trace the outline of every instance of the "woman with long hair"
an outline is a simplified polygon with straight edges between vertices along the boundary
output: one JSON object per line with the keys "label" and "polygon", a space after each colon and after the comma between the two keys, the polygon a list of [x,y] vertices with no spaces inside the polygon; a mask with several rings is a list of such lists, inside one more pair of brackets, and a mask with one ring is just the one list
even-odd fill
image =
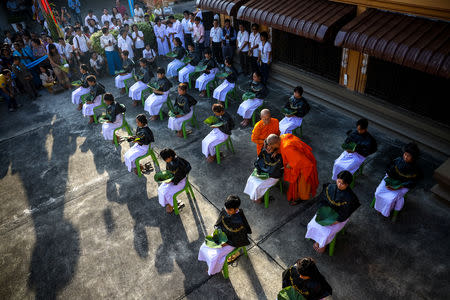
{"label": "woman with long hair", "polygon": [[50,63],[57,78],[59,83],[66,89],[69,89],[71,86],[69,79],[67,75],[66,71],[69,67],[65,66],[68,62],[62,58],[58,52],[56,46],[53,44],[49,44],[48,51],[48,56]]}

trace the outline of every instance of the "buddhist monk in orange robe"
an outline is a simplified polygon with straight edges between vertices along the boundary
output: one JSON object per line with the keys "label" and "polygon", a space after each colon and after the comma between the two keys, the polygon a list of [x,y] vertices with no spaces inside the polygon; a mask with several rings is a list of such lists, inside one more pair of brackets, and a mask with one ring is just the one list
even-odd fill
{"label": "buddhist monk in orange robe", "polygon": [[257,145],[257,154],[259,154],[263,147],[264,141],[270,134],[274,134],[279,135],[280,133],[279,126],[279,122],[276,118],[271,118],[271,112],[267,109],[263,109],[261,112],[261,120],[255,124],[254,128],[252,132],[251,141]]}

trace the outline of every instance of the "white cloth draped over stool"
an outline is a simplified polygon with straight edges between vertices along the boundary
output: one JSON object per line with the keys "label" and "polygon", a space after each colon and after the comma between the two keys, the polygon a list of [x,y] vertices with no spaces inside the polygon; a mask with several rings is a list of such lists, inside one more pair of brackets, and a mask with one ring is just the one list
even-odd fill
{"label": "white cloth draped over stool", "polygon": [[180,83],[188,83],[189,79],[189,74],[195,71],[195,67],[189,64],[187,65],[179,71],[178,75],[178,79]]}
{"label": "white cloth draped over stool", "polygon": [[122,114],[118,114],[117,116],[116,114],[116,118],[115,122],[111,123],[103,123],[102,126],[102,133],[105,140],[113,140],[113,138],[114,130],[119,127],[122,126],[123,120],[123,116]]}
{"label": "white cloth draped over stool", "polygon": [[320,248],[322,248],[329,244],[334,238],[337,233],[342,230],[348,221],[348,219],[342,222],[332,225],[327,226],[323,226],[319,224],[315,221],[316,215],[314,216],[307,226],[307,231],[305,237],[313,240],[318,243]]}
{"label": "white cloth draped over stool", "polygon": [[133,74],[129,73],[124,75],[119,75],[115,77],[115,87],[118,88],[125,88],[124,80],[128,79],[132,77],[132,75]]}
{"label": "white cloth draped over stool", "polygon": [[386,175],[377,188],[375,194],[375,199],[376,199],[374,208],[384,216],[388,218],[393,208],[398,211],[399,211],[403,208],[404,204],[404,198],[405,194],[410,190],[404,187],[397,190],[389,190],[386,185],[384,178],[388,177]]}
{"label": "white cloth draped over stool", "polygon": [[342,171],[346,170],[353,174],[357,171],[366,158],[363,156],[355,152],[351,153],[347,152],[348,151],[343,151],[341,155],[336,159],[334,163],[332,176],[332,180],[336,180],[337,179],[337,175]]}
{"label": "white cloth draped over stool", "polygon": [[297,128],[301,126],[302,122],[302,118],[295,116],[291,116],[293,117],[285,117],[280,121],[279,126],[280,131],[280,135],[288,133],[292,134],[292,131]]}
{"label": "white cloth draped over stool", "polygon": [[169,118],[168,123],[168,127],[169,129],[178,131],[182,129],[182,123],[186,120],[190,119],[193,115],[193,108],[191,108],[191,111],[187,114],[183,116],[178,118],[172,117]]}
{"label": "white cloth draped over stool", "polygon": [[164,207],[168,204],[173,207],[173,195],[178,192],[182,190],[185,186],[186,182],[186,178],[184,178],[176,185],[175,186],[172,182],[166,183],[162,183],[158,188],[158,196],[159,202],[162,207]]}
{"label": "white cloth draped over stool", "polygon": [[178,75],[177,72],[178,68],[179,68],[185,65],[184,64],[181,60],[177,59],[174,59],[173,61],[168,64],[167,69],[166,76],[169,78],[174,77]]}
{"label": "white cloth draped over stool", "polygon": [[169,92],[168,90],[161,95],[153,93],[147,97],[147,98],[144,105],[144,110],[148,112],[151,116],[158,115],[162,105],[166,102]]}
{"label": "white cloth draped over stool", "polygon": [[204,242],[200,248],[198,258],[199,261],[205,261],[208,266],[208,275],[213,275],[217,273],[221,272],[222,269],[225,262],[226,256],[236,248],[229,245],[219,248],[211,248],[207,246]]}
{"label": "white cloth draped over stool", "polygon": [[259,178],[255,176],[250,175],[247,181],[244,191],[245,194],[249,195],[250,199],[254,201],[258,200],[258,199],[262,198],[268,189],[276,184],[279,180],[280,179],[274,178],[270,178],[270,177],[264,180]]}
{"label": "white cloth draped over stool", "polygon": [[206,157],[215,155],[215,146],[227,140],[229,136],[221,131],[220,129],[216,128],[214,128],[202,141],[202,152],[205,156]]}
{"label": "white cloth draped over stool", "polygon": [[261,99],[255,98],[253,99],[249,99],[242,102],[239,107],[237,113],[245,119],[251,119],[253,113],[257,108],[263,104],[263,100]]}
{"label": "white cloth draped over stool", "polygon": [[206,86],[210,81],[214,79],[215,75],[216,74],[218,70],[217,68],[212,68],[214,69],[211,69],[209,74],[204,73],[200,76],[198,78],[196,81],[195,88],[196,88],[200,91],[206,90]]}
{"label": "white cloth draped over stool", "polygon": [[235,87],[235,84],[229,82],[225,79],[222,84],[221,84],[214,90],[213,94],[213,98],[223,102],[227,99],[226,98],[227,93]]}
{"label": "white cloth draped over stool", "polygon": [[93,109],[97,106],[101,105],[101,103],[102,95],[98,95],[94,100],[92,104],[86,104],[88,103],[83,104],[82,111],[83,115],[86,116],[93,116],[94,114],[94,113]]}
{"label": "white cloth draped over stool", "polygon": [[125,154],[124,156],[124,160],[129,172],[131,172],[134,167],[135,169],[135,162],[136,158],[137,158],[144,155],[148,152],[149,145],[140,145],[136,143],[135,144],[135,145],[128,150]]}
{"label": "white cloth draped over stool", "polygon": [[80,104],[81,102],[81,96],[85,95],[85,94],[89,93],[90,89],[89,88],[85,88],[80,86],[72,92],[72,103],[75,104]]}
{"label": "white cloth draped over stool", "polygon": [[141,100],[141,93],[144,89],[148,88],[147,84],[143,83],[142,81],[138,81],[129,88],[129,97],[133,100],[137,101]]}

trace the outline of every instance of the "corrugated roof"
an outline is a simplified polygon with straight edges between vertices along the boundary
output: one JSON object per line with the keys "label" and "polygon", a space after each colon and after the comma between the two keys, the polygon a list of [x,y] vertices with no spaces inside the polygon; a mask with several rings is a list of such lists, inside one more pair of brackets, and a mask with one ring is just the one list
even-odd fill
{"label": "corrugated roof", "polygon": [[238,11],[237,18],[264,25],[295,34],[321,42],[329,38],[334,39],[334,35],[338,29],[351,19],[356,13],[356,7],[351,5],[337,3],[325,0],[250,0],[242,5]]}
{"label": "corrugated roof", "polygon": [[219,13],[224,14],[231,16],[236,16],[236,12],[242,3],[246,2],[248,0],[197,0],[196,5],[202,9],[209,10]]}
{"label": "corrugated roof", "polygon": [[335,40],[335,45],[346,48],[353,49],[384,60],[402,65],[445,78],[450,78],[450,24],[446,22],[438,21],[395,13],[387,12],[374,9],[370,9],[357,17],[342,28],[338,33]]}

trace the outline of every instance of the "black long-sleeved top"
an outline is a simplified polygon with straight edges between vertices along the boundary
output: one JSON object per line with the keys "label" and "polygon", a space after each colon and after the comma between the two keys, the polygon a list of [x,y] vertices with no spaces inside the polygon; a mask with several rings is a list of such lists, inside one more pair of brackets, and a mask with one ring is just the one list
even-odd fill
{"label": "black long-sleeved top", "polygon": [[169,81],[167,77],[162,77],[164,78],[159,78],[157,81],[157,85],[159,86],[158,91],[165,92],[167,92],[172,87],[172,83]]}
{"label": "black long-sleeved top", "polygon": [[196,103],[196,101],[192,96],[188,94],[183,94],[185,95],[177,95],[176,100],[175,98],[174,108],[179,112],[183,112],[183,114],[187,114],[190,112],[192,104],[195,103]]}
{"label": "black long-sleeved top", "polygon": [[355,152],[365,157],[366,157],[372,154],[377,151],[377,145],[376,140],[372,137],[370,133],[366,131],[365,133],[361,134],[359,134],[357,130],[351,130],[347,132],[348,137],[346,138],[345,143],[347,144],[352,142],[356,144]]}
{"label": "black long-sleeved top", "polygon": [[12,66],[12,70],[13,72],[20,81],[24,81],[26,80],[25,77],[32,77],[32,75],[28,69],[27,69],[23,63],[19,62],[19,65],[13,64]]}
{"label": "black long-sleeved top", "polygon": [[121,111],[119,107],[117,106],[121,105],[115,101],[114,100],[111,104],[106,107],[106,114],[105,119],[109,120],[111,122],[115,122],[116,118],[116,117]]}
{"label": "black long-sleeved top", "polygon": [[216,222],[215,227],[221,229],[226,235],[228,239],[227,244],[236,248],[249,245],[250,243],[247,235],[253,233],[249,225],[242,209],[239,209],[236,213],[232,215],[228,215],[225,209],[223,208],[219,215],[219,217]]}
{"label": "black long-sleeved top", "polygon": [[135,66],[135,65],[132,59],[128,58],[123,62],[123,70],[127,73],[131,73],[133,70]]}
{"label": "black long-sleeved top", "polygon": [[105,89],[104,86],[97,82],[95,85],[89,87],[90,90],[89,93],[92,100],[93,102],[96,97],[105,93]]}
{"label": "black long-sleeved top", "polygon": [[148,126],[144,126],[146,127],[137,127],[135,135],[138,139],[139,138],[141,139],[136,142],[140,145],[148,145],[153,142],[154,142],[154,137],[152,132]]}
{"label": "black long-sleeved top", "polygon": [[191,169],[190,163],[186,160],[180,157],[176,156],[172,161],[166,164],[166,169],[172,173],[174,174],[174,176],[171,182],[175,185],[176,185],[182,180],[186,177]]}
{"label": "black long-sleeved top", "polygon": [[254,93],[255,93],[255,97],[259,99],[264,99],[267,95],[267,89],[265,85],[261,82],[251,81],[250,86],[250,91]]}
{"label": "black long-sleeved top", "polygon": [[215,116],[218,118],[219,122],[222,122],[223,124],[222,126],[218,127],[219,130],[228,135],[230,135],[232,134],[231,130],[232,130],[234,126],[234,122],[231,116],[228,112],[225,112],[224,114],[220,116]]}
{"label": "black long-sleeved top", "polygon": [[344,190],[339,190],[335,183],[331,183],[324,186],[323,190],[319,197],[320,201],[320,207],[324,206],[328,206],[332,208],[339,215],[337,221],[342,222],[348,219],[351,215],[360,205],[359,200],[349,186]]}
{"label": "black long-sleeved top", "polygon": [[186,56],[190,59],[189,65],[190,64],[192,66],[197,66],[201,60],[201,57],[199,53],[195,51],[191,52],[188,52]]}
{"label": "black long-sleeved top", "polygon": [[308,279],[301,279],[296,264],[295,264],[286,270],[282,274],[282,288],[285,288],[291,286],[299,293],[303,296],[308,300],[318,300],[326,297],[332,295],[332,289],[331,287],[323,276],[318,270],[316,266],[314,274]]}
{"label": "black long-sleeved top", "polygon": [[136,72],[136,77],[141,81],[146,84],[150,82],[151,78],[153,77],[153,73],[150,71],[148,67],[139,67]]}
{"label": "black long-sleeved top", "polygon": [[292,95],[284,107],[287,109],[294,111],[293,115],[302,118],[308,113],[310,109],[310,105],[304,97],[298,98]]}
{"label": "black long-sleeved top", "polygon": [[175,58],[180,60],[185,56],[186,52],[186,50],[181,46],[177,46],[175,47],[174,47],[173,51],[176,55],[176,57]]}
{"label": "black long-sleeved top", "polygon": [[88,88],[89,86],[87,82],[86,78],[90,75],[89,72],[87,72],[83,74],[82,73],[80,78],[81,86],[84,88]]}
{"label": "black long-sleeved top", "polygon": [[210,59],[203,58],[200,63],[200,65],[204,66],[206,65],[207,67],[205,71],[202,72],[207,73],[209,74],[210,70],[217,67],[218,65],[216,61],[212,56]]}
{"label": "black long-sleeved top", "polygon": [[260,152],[257,159],[254,164],[255,167],[258,171],[258,173],[268,173],[270,178],[281,178],[284,171],[282,155],[278,153],[275,157],[272,157],[272,154],[267,152],[264,147]]}
{"label": "black long-sleeved top", "polygon": [[402,182],[402,186],[410,189],[414,187],[419,179],[421,178],[421,172],[417,166],[414,162],[408,163],[404,161],[403,157],[398,157],[391,162],[388,166],[386,170],[388,177],[398,180]]}
{"label": "black long-sleeved top", "polygon": [[224,71],[229,74],[226,78],[227,81],[231,83],[235,83],[237,79],[238,75],[238,74],[235,68],[232,65],[231,67],[225,66]]}

